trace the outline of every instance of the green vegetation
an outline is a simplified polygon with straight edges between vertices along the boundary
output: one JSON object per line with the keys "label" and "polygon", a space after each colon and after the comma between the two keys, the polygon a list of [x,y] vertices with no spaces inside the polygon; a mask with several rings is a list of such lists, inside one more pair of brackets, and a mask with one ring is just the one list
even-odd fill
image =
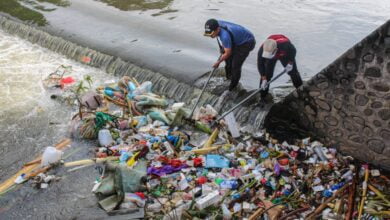
{"label": "green vegetation", "polygon": [[166,7],[174,0],[159,0],[155,1],[141,0],[97,0],[105,3],[109,5],[117,8],[124,11],[135,10],[140,10],[157,9],[161,9]]}
{"label": "green vegetation", "polygon": [[67,7],[70,6],[70,2],[67,0],[36,0],[39,2],[45,2],[53,4],[57,6],[63,7]]}
{"label": "green vegetation", "polygon": [[3,12],[21,20],[33,23],[40,26],[44,26],[48,23],[44,16],[40,11],[48,12],[56,9],[54,8],[47,8],[38,3],[49,3],[55,5],[55,6],[66,7],[70,5],[70,2],[67,0],[35,0],[37,1],[31,0],[0,0],[0,12]]}
{"label": "green vegetation", "polygon": [[38,12],[21,5],[17,0],[6,0],[4,1],[0,1],[0,11],[6,13],[23,21],[30,21],[40,26],[46,25],[47,21],[42,14]]}

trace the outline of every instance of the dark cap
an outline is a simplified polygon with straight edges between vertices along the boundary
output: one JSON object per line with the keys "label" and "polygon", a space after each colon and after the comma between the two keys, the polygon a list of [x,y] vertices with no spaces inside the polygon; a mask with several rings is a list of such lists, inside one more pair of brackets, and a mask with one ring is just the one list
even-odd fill
{"label": "dark cap", "polygon": [[205,24],[205,35],[209,35],[219,27],[219,24],[217,20],[215,19],[209,19]]}

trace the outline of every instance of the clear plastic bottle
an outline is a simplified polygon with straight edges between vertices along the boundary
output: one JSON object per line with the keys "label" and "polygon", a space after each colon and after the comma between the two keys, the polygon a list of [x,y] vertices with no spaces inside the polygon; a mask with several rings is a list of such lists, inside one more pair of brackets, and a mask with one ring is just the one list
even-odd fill
{"label": "clear plastic bottle", "polygon": [[100,146],[107,146],[113,143],[113,139],[109,130],[107,129],[101,129],[98,134],[98,139]]}
{"label": "clear plastic bottle", "polygon": [[232,218],[232,214],[226,205],[227,204],[222,204],[221,207],[223,214],[223,220],[230,220]]}

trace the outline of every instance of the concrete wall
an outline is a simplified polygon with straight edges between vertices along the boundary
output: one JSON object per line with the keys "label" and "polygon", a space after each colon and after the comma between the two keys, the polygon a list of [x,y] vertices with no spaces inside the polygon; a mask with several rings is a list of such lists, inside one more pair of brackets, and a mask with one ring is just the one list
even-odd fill
{"label": "concrete wall", "polygon": [[312,136],[322,141],[326,144],[336,146],[340,151],[354,156],[355,158],[373,163],[390,170],[390,20],[368,36],[349,50],[297,90],[290,94],[281,102],[273,106],[265,120],[265,127],[274,135],[280,138]]}

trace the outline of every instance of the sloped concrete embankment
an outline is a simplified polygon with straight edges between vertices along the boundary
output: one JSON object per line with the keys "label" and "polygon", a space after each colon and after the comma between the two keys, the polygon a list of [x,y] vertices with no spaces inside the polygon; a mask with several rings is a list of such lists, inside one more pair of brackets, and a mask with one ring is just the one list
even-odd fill
{"label": "sloped concrete embankment", "polygon": [[390,20],[384,24],[361,41],[324,69],[299,89],[290,94],[282,101],[272,107],[265,120],[265,127],[276,136],[283,138],[294,135],[300,137],[313,136],[326,143],[337,146],[342,152],[352,155],[357,158],[380,166],[390,170]]}
{"label": "sloped concrete embankment", "polygon": [[[95,50],[81,46],[65,40],[60,37],[54,36],[38,29],[9,19],[0,15],[0,27],[6,32],[10,34],[15,35],[30,42],[64,55],[69,58],[78,61],[82,61],[84,57],[88,57],[92,59],[86,64],[103,70],[110,74],[117,76],[127,75],[136,78],[139,82],[150,81],[153,83],[155,92],[179,102],[185,102],[188,104],[193,104],[196,97],[200,94],[201,90],[196,87],[165,76],[163,74],[140,67],[128,61],[123,60],[117,57],[101,53]],[[249,122],[256,129],[261,128],[267,111],[258,108],[256,109],[250,106],[243,106],[234,111],[238,122],[245,124]],[[219,96],[206,92],[200,101],[200,105],[207,104],[215,105],[217,103]],[[231,99],[223,103],[222,112],[235,104]]]}

